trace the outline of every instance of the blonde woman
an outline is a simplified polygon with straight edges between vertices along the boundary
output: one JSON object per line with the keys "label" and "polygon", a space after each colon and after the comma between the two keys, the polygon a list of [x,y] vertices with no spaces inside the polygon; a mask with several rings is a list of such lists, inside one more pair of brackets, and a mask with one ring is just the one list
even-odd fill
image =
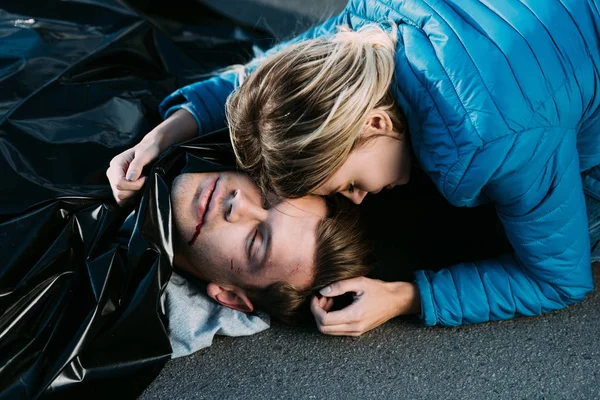
{"label": "blonde woman", "polygon": [[[365,196],[405,183],[410,177],[411,156],[432,180],[442,195],[457,208],[493,203],[514,251],[497,259],[458,264],[438,271],[417,271],[414,282],[385,282],[364,278],[345,280],[322,289],[323,299],[313,299],[312,311],[322,332],[335,335],[359,335],[396,316],[418,312],[425,325],[457,325],[537,315],[581,301],[592,288],[587,205],[597,206],[592,197],[600,199],[600,122],[600,97],[596,90],[600,82],[600,6],[596,0],[395,0],[352,0],[342,13],[287,44],[283,44],[247,68],[248,75],[243,81],[233,72],[181,89],[163,102],[163,113],[180,117],[199,134],[225,125],[225,108],[238,161],[264,189],[285,197],[342,194],[359,204]],[[344,309],[330,312],[332,296],[352,291],[355,301]],[[137,165],[128,184],[135,185],[139,174]],[[590,221],[595,227],[599,206]],[[129,154],[135,166],[137,154]]]}

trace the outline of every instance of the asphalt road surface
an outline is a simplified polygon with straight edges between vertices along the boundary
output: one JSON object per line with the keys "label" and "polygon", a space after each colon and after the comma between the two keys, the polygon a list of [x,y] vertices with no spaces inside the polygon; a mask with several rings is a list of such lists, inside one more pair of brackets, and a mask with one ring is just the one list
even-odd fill
{"label": "asphalt road surface", "polygon": [[[424,327],[412,319],[396,319],[358,338],[329,337],[321,334],[314,327],[292,328],[276,323],[269,330],[250,337],[238,338],[217,337],[212,346],[188,357],[172,360],[140,398],[147,399],[356,399],[360,398],[393,399],[600,399],[600,292],[595,289],[584,302],[543,316],[454,328]],[[224,0],[214,3],[215,8],[234,14],[245,22],[269,27],[278,34],[306,29],[313,22],[332,15],[343,7],[345,1],[317,0],[290,1],[278,0],[255,0],[253,7],[248,7],[250,0]],[[594,269],[595,287],[600,287],[600,266],[596,265]]]}
{"label": "asphalt road surface", "polygon": [[[217,337],[212,346],[187,357],[171,360],[141,398],[147,399],[423,399],[600,399],[600,293],[596,288],[584,302],[542,316],[454,328],[424,327],[413,320],[394,320],[358,338],[329,337],[321,334],[314,328],[292,328],[276,323],[269,330],[250,337],[236,338]],[[600,287],[600,265],[594,267],[595,287]]]}

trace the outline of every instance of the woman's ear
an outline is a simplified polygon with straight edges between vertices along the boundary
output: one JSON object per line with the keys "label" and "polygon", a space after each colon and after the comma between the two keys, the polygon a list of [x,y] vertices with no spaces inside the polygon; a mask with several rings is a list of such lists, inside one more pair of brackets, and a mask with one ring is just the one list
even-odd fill
{"label": "woman's ear", "polygon": [[229,308],[244,312],[252,312],[254,308],[252,303],[243,290],[236,287],[229,287],[218,285],[214,283],[209,283],[207,286],[207,295],[219,303]]}
{"label": "woman's ear", "polygon": [[393,124],[389,114],[385,111],[376,108],[369,112],[365,121],[365,128],[363,134],[368,136],[374,134],[382,135],[389,134],[393,133]]}

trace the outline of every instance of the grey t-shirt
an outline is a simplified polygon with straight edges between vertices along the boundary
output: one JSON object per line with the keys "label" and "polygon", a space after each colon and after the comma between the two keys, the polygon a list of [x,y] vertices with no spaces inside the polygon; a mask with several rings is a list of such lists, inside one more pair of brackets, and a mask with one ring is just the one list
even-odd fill
{"label": "grey t-shirt", "polygon": [[192,282],[174,271],[162,297],[163,304],[167,313],[169,321],[169,337],[173,351],[172,358],[186,356],[211,345],[215,335],[234,336],[247,336],[266,330],[270,325],[270,316],[263,312],[246,313],[230,309],[219,304],[206,295],[206,285],[196,282]]}

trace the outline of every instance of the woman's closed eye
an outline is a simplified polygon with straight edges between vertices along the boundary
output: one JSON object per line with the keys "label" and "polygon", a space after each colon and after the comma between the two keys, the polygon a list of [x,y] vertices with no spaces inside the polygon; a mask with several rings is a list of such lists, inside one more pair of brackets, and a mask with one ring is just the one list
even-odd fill
{"label": "woman's closed eye", "polygon": [[353,183],[350,183],[347,188],[346,191],[350,193],[354,193],[355,189],[355,187]]}

